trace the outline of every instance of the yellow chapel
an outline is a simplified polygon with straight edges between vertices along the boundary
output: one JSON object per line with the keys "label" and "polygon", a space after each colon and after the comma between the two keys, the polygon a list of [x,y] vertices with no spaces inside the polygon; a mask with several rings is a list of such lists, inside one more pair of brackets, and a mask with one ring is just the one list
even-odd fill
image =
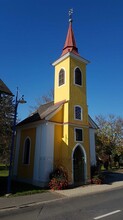
{"label": "yellow chapel", "polygon": [[86,67],[89,61],[80,56],[76,43],[72,26],[72,19],[70,15],[68,30],[64,46],[60,58],[53,63],[54,69],[54,101],[42,105],[31,115],[22,121],[17,126],[17,132],[15,154],[14,161],[13,176],[19,180],[39,186],[47,186],[49,181],[49,174],[56,168],[61,166],[67,171],[68,175],[69,185],[84,184],[90,179],[90,166],[96,164],[95,149],[95,133],[97,126],[88,114],[87,96],[86,89]]}

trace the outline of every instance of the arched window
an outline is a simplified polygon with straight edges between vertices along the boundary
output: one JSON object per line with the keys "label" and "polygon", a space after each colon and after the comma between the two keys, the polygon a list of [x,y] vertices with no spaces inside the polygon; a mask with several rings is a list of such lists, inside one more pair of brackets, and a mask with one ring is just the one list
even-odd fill
{"label": "arched window", "polygon": [[24,148],[23,160],[23,164],[29,164],[30,160],[30,147],[31,143],[30,145],[30,140],[28,137],[25,141]]}
{"label": "arched window", "polygon": [[63,85],[65,82],[65,73],[64,69],[61,69],[59,73],[59,86]]}
{"label": "arched window", "polygon": [[82,120],[82,108],[79,106],[75,106],[74,109],[74,116],[75,120]]}
{"label": "arched window", "polygon": [[75,70],[75,83],[76,85],[80,85],[81,87],[82,83],[82,74],[79,68],[77,67]]}

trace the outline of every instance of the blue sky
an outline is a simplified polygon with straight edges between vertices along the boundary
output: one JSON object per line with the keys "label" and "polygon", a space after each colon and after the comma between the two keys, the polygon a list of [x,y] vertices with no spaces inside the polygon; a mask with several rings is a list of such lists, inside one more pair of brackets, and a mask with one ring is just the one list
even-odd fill
{"label": "blue sky", "polygon": [[16,93],[16,87],[19,86],[19,95],[20,97],[23,93],[28,104],[23,105],[19,105],[18,111],[20,119],[24,119],[29,114],[30,106],[36,106],[36,99],[37,99],[46,94],[53,88],[54,80],[54,69],[51,64],[60,57],[68,29],[68,12],[71,7],[74,11],[73,16],[73,29],[80,55],[92,62],[87,67],[87,98],[89,114],[94,118],[97,115],[101,114],[106,115],[111,113],[117,115],[123,116],[123,33],[123,0],[64,0],[60,1],[56,0],[0,0],[0,77],[15,95]]}

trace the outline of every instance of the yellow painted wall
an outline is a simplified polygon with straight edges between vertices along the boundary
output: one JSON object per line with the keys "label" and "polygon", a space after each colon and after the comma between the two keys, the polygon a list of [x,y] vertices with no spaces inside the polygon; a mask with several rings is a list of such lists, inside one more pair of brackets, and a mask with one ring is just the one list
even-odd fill
{"label": "yellow painted wall", "polygon": [[[82,107],[83,111],[83,119],[82,124],[85,125],[85,124],[88,125],[88,109],[87,104],[86,85],[86,64],[79,60],[77,60],[71,57],[67,57],[66,59],[58,63],[55,67],[55,73],[54,92],[54,103],[61,102],[59,101],[65,100],[69,101],[69,104],[66,104],[65,107],[66,108],[64,112],[65,112],[64,117],[65,121],[63,122],[69,122],[67,121],[74,123],[74,107],[75,105],[79,105]],[[77,67],[79,67],[82,73],[82,86],[78,86],[74,84],[74,69]],[[58,77],[61,69],[62,67],[65,71],[65,84],[59,87],[58,84]],[[69,115],[68,113],[69,111]]]}
{"label": "yellow painted wall", "polygon": [[[21,178],[31,179],[33,176],[34,159],[35,144],[36,134],[36,128],[31,128],[29,129],[23,129],[21,132],[21,136],[20,149],[19,154],[18,171],[18,177]],[[31,145],[30,158],[30,163],[28,165],[24,164],[23,163],[23,156],[24,144],[27,137],[29,137],[31,141]]]}
{"label": "yellow painted wall", "polygon": [[63,122],[64,110],[64,106],[50,119],[51,122],[55,122],[62,123]]}
{"label": "yellow painted wall", "polygon": [[[86,64],[79,60],[75,59],[71,57],[68,57],[64,60],[63,60],[55,66],[55,85],[54,89],[55,99],[54,98],[55,103],[66,99],[68,102],[64,104],[64,108],[63,127],[63,132],[62,143],[61,145],[56,142],[58,141],[55,141],[55,155],[57,155],[60,151],[60,161],[62,161],[62,165],[68,170],[69,180],[71,183],[72,179],[72,153],[73,149],[77,143],[74,139],[74,129],[75,127],[79,127],[83,128],[83,142],[80,142],[81,146],[82,145],[86,152],[87,158],[87,176],[89,179],[90,175],[90,153],[89,138],[89,134],[88,113],[87,101],[86,88]],[[82,73],[82,86],[78,86],[74,84],[74,68],[79,67]],[[83,119],[82,121],[76,120],[74,118],[74,107],[75,105],[79,105],[82,107],[83,111]],[[59,87],[58,86],[58,80],[59,72],[61,68],[65,69],[66,75],[66,80],[64,85]],[[56,139],[60,139],[61,131],[59,131],[58,127],[55,132],[55,137]],[[57,157],[58,156],[55,156],[55,162]]]}
{"label": "yellow painted wall", "polygon": [[[54,84],[54,103],[56,103],[63,100],[69,100],[70,93],[69,89],[70,91],[70,86],[69,82],[70,78],[70,72],[69,74],[70,70],[69,72],[70,66],[70,59],[69,57],[67,58],[55,66],[55,76],[54,81],[55,79]],[[58,86],[59,81],[58,77],[59,79],[59,73],[62,68],[65,69],[65,84],[61,86]]]}
{"label": "yellow painted wall", "polygon": [[68,132],[68,134],[69,140],[67,145],[64,139],[63,140],[61,147],[62,145],[62,165],[67,169],[69,178],[69,182],[72,182],[72,162],[73,164],[72,156],[72,152],[74,148],[76,145],[77,144],[79,145],[80,144],[84,149],[86,153],[87,161],[87,177],[89,180],[90,176],[90,156],[89,139],[89,129],[87,128],[83,128],[83,132],[84,138],[82,142],[76,142],[74,139],[74,130],[75,126],[71,125],[66,125],[64,126],[68,128],[64,130],[67,130]]}
{"label": "yellow painted wall", "polygon": [[[70,91],[70,113],[69,111],[70,120],[72,123],[75,122],[74,117],[74,106],[76,105],[80,105],[82,107],[83,111],[83,117],[82,124],[84,125],[88,125],[88,110],[87,103],[86,86],[86,64],[78,60],[71,58],[71,63],[70,61],[71,67],[71,79],[70,84],[71,82]],[[76,67],[79,67],[82,73],[82,86],[75,85],[74,82],[74,71]],[[76,122],[77,124],[77,121]]]}

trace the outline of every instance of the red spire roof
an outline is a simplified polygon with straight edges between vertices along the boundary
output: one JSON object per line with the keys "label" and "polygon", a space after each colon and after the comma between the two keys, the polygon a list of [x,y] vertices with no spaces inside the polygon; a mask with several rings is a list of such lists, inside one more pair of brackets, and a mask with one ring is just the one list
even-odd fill
{"label": "red spire roof", "polygon": [[66,53],[71,52],[77,55],[79,55],[78,51],[78,47],[77,49],[76,44],[73,31],[72,28],[72,20],[70,20],[69,25],[68,31],[66,39],[62,53],[61,57],[62,56],[66,54]]}

